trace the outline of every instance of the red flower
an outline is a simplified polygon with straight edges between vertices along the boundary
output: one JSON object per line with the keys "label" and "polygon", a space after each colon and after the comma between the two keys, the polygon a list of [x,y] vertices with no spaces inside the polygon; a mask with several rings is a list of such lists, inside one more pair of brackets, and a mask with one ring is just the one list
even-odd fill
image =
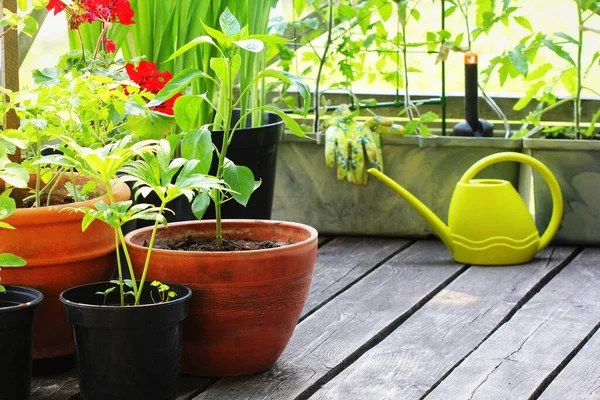
{"label": "red flower", "polygon": [[116,51],[116,46],[115,42],[109,39],[105,38],[102,40],[105,46],[106,51],[110,53],[115,53]]}
{"label": "red flower", "polygon": [[54,13],[54,15],[56,15],[61,12],[66,8],[66,4],[64,3],[60,0],[49,0],[49,2],[47,6],[46,5],[47,10],[55,12]]}
{"label": "red flower", "polygon": [[[168,71],[160,72],[157,68],[155,63],[142,60],[136,68],[133,64],[126,64],[125,68],[130,79],[139,85],[142,90],[154,94],[160,92],[172,78],[172,74]],[[152,108],[153,110],[167,114],[173,115],[173,108],[175,100],[183,94],[179,93],[158,106]]]}
{"label": "red flower", "polygon": [[111,23],[118,22],[124,25],[130,25],[135,23],[133,20],[134,12],[128,0],[76,0],[73,7],[69,8],[60,0],[50,0],[47,9],[53,10],[55,15],[67,8],[67,11],[71,16],[71,21],[70,25],[71,29],[77,29],[83,23],[87,22],[102,21],[106,23]]}

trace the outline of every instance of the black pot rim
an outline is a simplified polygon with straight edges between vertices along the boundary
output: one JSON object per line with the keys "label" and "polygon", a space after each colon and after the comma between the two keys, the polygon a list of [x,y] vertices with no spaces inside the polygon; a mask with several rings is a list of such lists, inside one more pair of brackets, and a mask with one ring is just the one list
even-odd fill
{"label": "black pot rim", "polygon": [[[275,116],[280,119],[279,120],[279,121],[273,123],[267,124],[262,125],[258,127],[254,127],[238,128],[237,131],[247,131],[251,132],[253,131],[262,130],[265,128],[269,127],[273,127],[286,124],[285,123],[285,121],[278,115],[277,114],[270,111],[264,111],[265,114],[270,114]],[[211,130],[212,133],[218,133],[223,132],[223,130]],[[237,108],[232,111],[241,111],[239,110],[241,109]]]}
{"label": "black pot rim", "polygon": [[[18,291],[25,292],[36,297],[34,300],[26,303],[22,303],[14,306],[4,307],[0,307],[0,313],[13,312],[11,311],[21,310],[39,305],[43,301],[44,297],[43,293],[36,289],[28,287],[23,286],[11,285],[1,285],[8,291]],[[0,301],[1,299],[4,294],[0,294]]]}
{"label": "black pot rim", "polygon": [[[134,309],[142,309],[165,306],[173,306],[188,301],[192,295],[192,290],[185,285],[167,282],[160,282],[170,286],[171,287],[175,285],[185,289],[186,294],[178,297],[165,303],[144,304],[140,305],[127,306],[97,305],[75,302],[67,299],[63,296],[71,290],[84,288],[102,284],[107,284],[111,281],[102,281],[78,286],[67,289],[60,294],[59,299],[64,305],[85,309],[96,310],[114,311],[116,312]],[[145,285],[149,285],[150,283],[147,279]]]}

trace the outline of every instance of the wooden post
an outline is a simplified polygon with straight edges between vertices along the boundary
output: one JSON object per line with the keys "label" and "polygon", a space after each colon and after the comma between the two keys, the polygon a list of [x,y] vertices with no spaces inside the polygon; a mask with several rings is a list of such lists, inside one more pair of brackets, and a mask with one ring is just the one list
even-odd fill
{"label": "wooden post", "polygon": [[[1,49],[1,56],[0,60],[1,66],[1,74],[0,78],[2,86],[12,91],[19,91],[19,59],[18,36],[17,30],[12,29],[2,38]],[[19,117],[12,111],[5,116],[4,125],[4,129],[18,129],[20,124]],[[0,0],[0,6],[13,12],[17,12],[17,0]],[[11,161],[17,162],[21,162],[21,154],[19,150],[11,157]]]}

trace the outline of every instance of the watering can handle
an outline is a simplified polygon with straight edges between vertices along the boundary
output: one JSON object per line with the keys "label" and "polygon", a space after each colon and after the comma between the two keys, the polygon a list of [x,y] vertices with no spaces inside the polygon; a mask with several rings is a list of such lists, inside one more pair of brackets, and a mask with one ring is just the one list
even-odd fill
{"label": "watering can handle", "polygon": [[543,163],[532,157],[524,154],[512,152],[504,152],[491,155],[480,160],[465,172],[460,181],[462,183],[469,183],[480,171],[489,166],[496,163],[510,161],[523,163],[533,168],[542,175],[550,189],[553,203],[553,210],[551,219],[547,228],[540,239],[538,252],[548,245],[560,226],[563,210],[563,201],[562,194],[559,183],[552,173]]}

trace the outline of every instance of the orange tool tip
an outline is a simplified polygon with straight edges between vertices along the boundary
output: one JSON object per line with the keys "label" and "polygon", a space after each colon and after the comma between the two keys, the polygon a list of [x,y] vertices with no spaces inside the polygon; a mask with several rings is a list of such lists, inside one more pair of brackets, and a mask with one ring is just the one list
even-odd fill
{"label": "orange tool tip", "polygon": [[476,53],[472,52],[468,52],[464,54],[464,63],[469,65],[478,64],[478,56]]}

